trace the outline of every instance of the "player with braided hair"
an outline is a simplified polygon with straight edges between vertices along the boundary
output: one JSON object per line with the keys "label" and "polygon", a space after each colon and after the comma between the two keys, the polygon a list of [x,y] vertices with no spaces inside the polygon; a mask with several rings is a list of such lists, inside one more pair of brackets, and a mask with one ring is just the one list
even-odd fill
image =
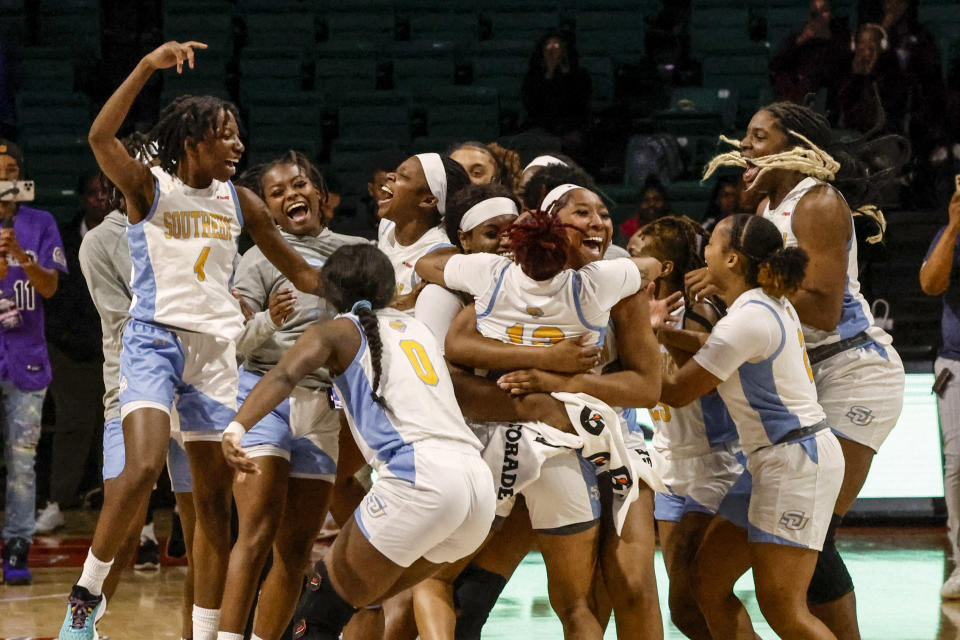
{"label": "player with braided hair", "polygon": [[[723,499],[743,472],[736,430],[719,395],[712,392],[685,406],[677,407],[661,402],[650,413],[654,423],[654,462],[669,491],[656,493],[654,514],[669,578],[669,606],[673,622],[687,637],[710,639],[710,632],[695,599],[696,555],[708,526]],[[631,238],[628,248],[634,256],[651,256],[661,262],[664,270],[656,280],[655,298],[670,300],[681,298],[686,273],[705,266],[702,251],[709,236],[696,222],[685,217],[667,216],[645,225]],[[705,298],[699,301],[688,300],[671,315],[669,322],[656,327],[660,341],[664,375],[675,373],[702,345],[721,315],[714,301]]]}
{"label": "player with braided hair", "polygon": [[170,439],[170,410],[176,404],[191,468],[196,509],[196,527],[193,541],[195,580],[193,623],[195,640],[215,639],[228,558],[232,476],[220,450],[222,423],[218,417],[231,414],[236,404],[238,381],[234,341],[244,327],[241,309],[230,291],[239,234],[245,227],[271,262],[301,291],[317,292],[320,275],[281,238],[262,200],[246,188],[235,188],[231,181],[243,152],[235,107],[212,97],[182,97],[166,108],[152,133],[161,166],[150,167],[130,155],[116,135],[139,92],[158,69],[194,67],[195,51],[207,48],[200,42],[168,42],[146,55],[105,104],[91,126],[88,141],[102,171],[123,192],[127,213],[127,235],[132,265],[130,318],[124,329],[119,391],[126,454],[124,468],[113,484],[117,489],[104,504],[80,578],[72,591],[59,637],[64,640],[89,640],[95,636],[94,620],[102,604],[101,589],[126,531],[129,514],[139,512],[163,466]]}
{"label": "player with braided hair", "polygon": [[[896,135],[872,141],[867,137],[847,142],[835,141],[826,119],[805,106],[777,102],[759,110],[753,117],[737,152],[716,158],[707,170],[728,162],[746,167],[743,177],[747,189],[764,195],[757,212],[779,227],[787,246],[798,246],[811,257],[803,282],[790,296],[803,327],[820,403],[843,448],[846,470],[833,517],[808,593],[813,612],[822,618],[839,638],[855,640],[859,638],[853,582],[835,546],[835,530],[862,487],[875,454],[897,421],[903,404],[904,368],[888,334],[876,326],[859,286],[856,236],[851,209],[844,196],[849,196],[854,206],[862,205],[877,189],[890,182],[905,159]],[[709,275],[701,272],[691,275],[689,289],[694,296],[709,291]],[[874,172],[864,158],[867,152],[875,153],[888,148],[873,164],[886,167]]]}
{"label": "player with braided hair", "polygon": [[486,144],[474,141],[467,141],[454,146],[448,151],[448,155],[462,165],[467,172],[473,184],[485,184],[494,183],[503,185],[513,193],[518,193],[522,177],[523,170],[519,156],[516,152],[495,143]]}
{"label": "player with braided hair", "polygon": [[746,471],[738,483],[745,491],[730,490],[705,534],[698,553],[696,596],[710,633],[695,637],[756,638],[745,610],[733,594],[734,583],[751,566],[761,612],[780,638],[825,640],[836,636],[808,610],[806,591],[830,524],[832,508],[840,489],[844,471],[843,454],[820,406],[797,314],[787,297],[803,285],[808,259],[802,248],[785,247],[778,227],[759,216],[738,214],[720,221],[705,251],[705,260],[717,292],[728,305],[728,314],[715,325],[703,346],[678,371],[663,376],[661,402],[680,408],[716,389],[733,418],[746,459]]}
{"label": "player with braided hair", "polygon": [[[227,431],[241,433],[252,427],[288,396],[300,379],[323,366],[330,370],[355,440],[379,475],[365,499],[342,529],[325,560],[320,561],[297,610],[295,637],[313,640],[335,640],[358,608],[379,602],[433,574],[443,565],[471,553],[486,537],[494,516],[494,491],[490,471],[479,456],[480,444],[463,420],[443,358],[430,330],[402,312],[385,307],[393,299],[395,283],[392,264],[382,252],[367,244],[340,247],[322,267],[323,296],[341,315],[308,329],[251,391]],[[243,466],[243,452],[232,462]],[[430,417],[425,421],[423,407],[430,407]]]}

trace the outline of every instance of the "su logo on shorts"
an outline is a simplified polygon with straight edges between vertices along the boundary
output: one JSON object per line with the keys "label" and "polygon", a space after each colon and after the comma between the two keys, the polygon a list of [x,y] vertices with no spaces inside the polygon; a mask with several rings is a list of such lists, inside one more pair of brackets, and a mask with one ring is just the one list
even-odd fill
{"label": "su logo on shorts", "polygon": [[804,528],[809,520],[809,519],[804,512],[794,511],[786,511],[781,514],[779,523],[786,528],[792,530],[800,530]]}
{"label": "su logo on shorts", "polygon": [[873,420],[873,415],[872,410],[866,407],[858,405],[853,405],[845,415],[853,424],[860,426],[868,426]]}
{"label": "su logo on shorts", "polygon": [[370,493],[365,500],[366,504],[366,512],[373,518],[378,518],[385,515],[387,504],[377,496]]}

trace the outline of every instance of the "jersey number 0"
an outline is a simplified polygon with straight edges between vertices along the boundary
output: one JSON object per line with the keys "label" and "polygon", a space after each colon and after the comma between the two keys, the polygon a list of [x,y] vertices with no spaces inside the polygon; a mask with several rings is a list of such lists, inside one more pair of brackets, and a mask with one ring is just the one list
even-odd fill
{"label": "jersey number 0", "polygon": [[423,346],[418,342],[414,340],[402,340],[399,345],[407,357],[417,376],[426,384],[433,386],[438,383],[438,376]]}

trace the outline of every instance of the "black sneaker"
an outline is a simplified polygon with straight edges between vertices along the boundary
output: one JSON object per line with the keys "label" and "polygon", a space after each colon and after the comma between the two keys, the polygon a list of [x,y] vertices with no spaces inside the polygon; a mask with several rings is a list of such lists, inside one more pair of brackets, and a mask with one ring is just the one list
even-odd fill
{"label": "black sneaker", "polygon": [[183,558],[186,554],[186,549],[181,520],[178,514],[174,512],[172,520],[172,526],[171,535],[167,543],[166,554],[172,558]]}
{"label": "black sneaker", "polygon": [[159,548],[157,542],[149,539],[141,542],[137,552],[136,561],[134,565],[134,570],[156,570],[160,568],[159,557]]}
{"label": "black sneaker", "polygon": [[17,586],[28,585],[32,584],[32,576],[27,565],[29,551],[31,544],[27,538],[13,538],[5,542],[2,552],[3,568],[3,581],[8,585]]}

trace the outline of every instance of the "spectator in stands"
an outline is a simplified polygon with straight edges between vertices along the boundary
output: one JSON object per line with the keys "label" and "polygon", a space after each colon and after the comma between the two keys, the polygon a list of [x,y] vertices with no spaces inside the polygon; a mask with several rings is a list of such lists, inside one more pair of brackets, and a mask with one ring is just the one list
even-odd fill
{"label": "spectator in stands", "polygon": [[75,507],[91,446],[97,447],[97,434],[103,430],[102,398],[104,389],[101,372],[103,359],[100,317],[93,303],[80,268],[79,251],[82,238],[91,229],[99,225],[113,207],[108,191],[100,172],[83,174],[78,180],[79,212],[69,221],[59,227],[69,270],[61,281],[56,294],[46,302],[46,333],[53,377],[50,387],[56,410],[56,420],[53,433],[50,486],[50,500],[37,517],[36,533],[48,533],[64,523],[61,508]]}
{"label": "spectator in stands", "polygon": [[830,102],[831,125],[837,128],[851,130],[863,133],[879,127],[881,131],[892,133],[903,133],[906,128],[906,117],[910,90],[909,81],[901,70],[893,53],[887,50],[887,34],[880,25],[868,23],[860,27],[855,39],[854,55],[847,70]]}
{"label": "spectator in stands", "polygon": [[564,151],[573,154],[582,146],[589,119],[591,92],[591,79],[588,72],[579,66],[576,45],[571,35],[567,32],[551,31],[541,38],[531,55],[529,65],[522,86],[522,98],[527,117],[526,123],[529,128],[541,129],[562,139]]}
{"label": "spectator in stands", "polygon": [[[58,272],[67,273],[67,265],[54,217],[48,212],[28,207],[12,200],[2,200],[0,204],[0,397],[3,403],[3,420],[4,458],[7,475],[2,554],[4,579],[7,584],[30,584],[32,578],[26,563],[35,526],[35,455],[41,427],[41,411],[51,372],[44,335],[44,307],[41,298],[50,298],[57,290]],[[11,142],[0,138],[0,181],[21,180],[23,161],[19,149]]]}
{"label": "spectator in stands", "polygon": [[708,206],[703,218],[702,227],[710,233],[719,221],[730,215],[738,213],[750,213],[749,208],[744,206],[742,200],[744,185],[740,175],[727,173],[719,175],[714,185]]}
{"label": "spectator in stands", "polygon": [[941,595],[944,599],[960,599],[960,282],[954,277],[960,268],[960,191],[956,190],[950,202],[948,224],[939,230],[920,269],[920,284],[925,294],[942,296],[943,306],[941,325],[942,343],[934,368],[938,378],[933,390],[937,392],[944,456],[944,491],[948,517],[948,532],[955,569],[942,586]]}
{"label": "spectator in stands", "polygon": [[643,188],[636,213],[619,225],[622,246],[640,228],[654,220],[670,214],[668,195],[664,186],[656,175],[651,174],[645,179]]}
{"label": "spectator in stands", "polygon": [[802,103],[808,93],[817,93],[822,88],[832,90],[843,76],[850,60],[850,33],[845,19],[839,18],[833,14],[829,0],[811,0],[809,7],[809,19],[801,30],[790,34],[780,45],[770,60],[771,80],[777,100],[785,100]]}
{"label": "spectator in stands", "polygon": [[913,148],[912,179],[912,194],[915,200],[914,206],[939,206],[942,200],[937,200],[935,194],[943,192],[936,184],[952,180],[950,169],[943,164],[949,154],[945,145],[946,131],[945,111],[946,97],[940,54],[934,36],[919,20],[918,11],[919,0],[872,0],[862,4],[860,14],[861,21],[875,20],[887,35],[887,48],[899,66],[903,83],[908,87],[909,97],[906,132]]}

